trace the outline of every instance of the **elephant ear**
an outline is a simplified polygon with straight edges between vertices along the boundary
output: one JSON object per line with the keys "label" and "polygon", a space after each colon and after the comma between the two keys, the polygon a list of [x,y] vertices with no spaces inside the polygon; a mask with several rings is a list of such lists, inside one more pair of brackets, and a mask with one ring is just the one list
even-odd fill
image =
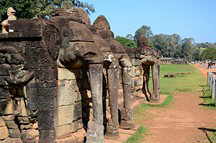
{"label": "elephant ear", "polygon": [[59,54],[59,50],[61,45],[61,40],[60,31],[58,27],[53,23],[49,22],[51,23],[46,23],[46,24],[44,28],[44,32],[43,34],[44,40],[46,44],[48,51],[50,55],[53,59],[54,61],[57,60]]}

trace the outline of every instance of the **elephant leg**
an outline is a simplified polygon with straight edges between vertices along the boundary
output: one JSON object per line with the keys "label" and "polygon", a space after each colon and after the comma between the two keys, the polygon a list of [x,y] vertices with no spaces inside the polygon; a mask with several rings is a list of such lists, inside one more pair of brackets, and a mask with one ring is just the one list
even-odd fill
{"label": "elephant leg", "polygon": [[90,64],[89,67],[89,72],[88,77],[89,75],[89,81],[91,89],[92,98],[93,106],[93,120],[88,122],[87,139],[86,143],[103,143],[104,141],[104,135],[103,116],[103,109],[102,96],[102,92],[103,68],[102,64]]}
{"label": "elephant leg", "polygon": [[147,66],[146,71],[146,86],[147,94],[149,95],[150,99],[152,98],[152,94],[150,90],[149,89],[149,85],[150,71],[150,66]]}
{"label": "elephant leg", "polygon": [[142,89],[143,93],[145,96],[147,101],[150,101],[149,97],[147,93],[147,78],[144,72],[143,77],[143,85]]}
{"label": "elephant leg", "polygon": [[150,94],[148,86],[149,78],[149,74],[150,70],[147,68],[150,68],[146,65],[143,65],[143,92],[146,97],[147,101],[150,101],[151,96],[151,92]]}
{"label": "elephant leg", "polygon": [[120,127],[123,129],[129,129],[133,128],[133,124],[131,123],[132,119],[132,115],[131,102],[132,99],[131,94],[132,96],[131,89],[131,78],[129,74],[130,72],[130,68],[128,67],[123,67],[122,75],[123,85],[123,91],[124,103],[123,110],[121,112],[121,120]]}
{"label": "elephant leg", "polygon": [[107,130],[106,134],[111,136],[115,136],[118,135],[118,129],[119,125],[118,116],[118,90],[119,82],[118,84],[119,77],[119,73],[117,68],[115,68],[111,65],[112,67],[107,70],[108,76],[107,75],[108,83],[108,87],[109,99],[109,103],[111,116],[111,120],[108,121]]}
{"label": "elephant leg", "polygon": [[157,64],[155,64],[151,66],[152,68],[152,77],[153,89],[153,93],[152,100],[154,101],[158,101],[160,98],[159,92],[160,88],[159,83],[160,78],[159,77],[159,65]]}

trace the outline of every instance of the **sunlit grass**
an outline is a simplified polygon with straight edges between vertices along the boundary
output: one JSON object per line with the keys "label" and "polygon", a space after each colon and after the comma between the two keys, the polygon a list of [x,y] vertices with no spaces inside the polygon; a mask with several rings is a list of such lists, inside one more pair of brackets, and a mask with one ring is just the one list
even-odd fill
{"label": "sunlit grass", "polygon": [[206,86],[201,87],[204,88],[202,90],[202,94],[201,99],[202,97],[203,101],[202,105],[210,109],[216,109],[216,105],[212,98],[212,96],[210,88],[206,85]]}
{"label": "sunlit grass", "polygon": [[[197,90],[201,90],[201,89],[200,85],[204,85],[206,82],[206,80],[196,68],[192,65],[161,65],[161,74],[160,72],[161,77],[160,82],[161,94],[165,94],[172,95],[177,92],[197,92]],[[163,77],[164,74],[171,73],[178,73],[181,72],[186,73],[186,74],[174,77],[175,78],[167,78]]]}
{"label": "sunlit grass", "polygon": [[130,137],[128,139],[125,143],[140,143],[141,139],[143,138],[145,133],[147,130],[145,127],[141,126],[142,127],[139,127],[135,133]]}

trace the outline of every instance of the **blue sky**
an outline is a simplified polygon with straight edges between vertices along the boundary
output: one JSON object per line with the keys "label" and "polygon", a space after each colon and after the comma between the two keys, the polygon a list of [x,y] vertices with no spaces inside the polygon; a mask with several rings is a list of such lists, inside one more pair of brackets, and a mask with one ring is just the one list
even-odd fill
{"label": "blue sky", "polygon": [[189,37],[194,38],[196,42],[216,42],[216,0],[85,0],[85,1],[94,5],[96,12],[90,15],[92,22],[100,15],[105,15],[109,21],[113,32],[115,33],[115,35],[125,36],[130,33],[130,34],[134,34],[137,29],[144,25],[150,26],[154,34],[164,33],[165,34],[171,34],[175,33],[180,34],[182,38]]}

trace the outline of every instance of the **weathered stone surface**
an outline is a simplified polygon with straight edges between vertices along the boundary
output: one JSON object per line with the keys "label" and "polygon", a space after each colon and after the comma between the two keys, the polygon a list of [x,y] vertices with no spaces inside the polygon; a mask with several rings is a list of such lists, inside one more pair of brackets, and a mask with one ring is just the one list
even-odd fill
{"label": "weathered stone surface", "polygon": [[54,112],[56,111],[49,109],[51,110],[46,110],[42,111],[42,110],[39,112],[38,119],[39,130],[54,130]]}
{"label": "weathered stone surface", "polygon": [[104,141],[104,134],[103,136],[104,132],[104,128],[103,126],[98,124],[95,122],[92,121],[88,123],[88,127],[87,138],[86,143],[103,143]]}
{"label": "weathered stone surface", "polygon": [[77,120],[79,121],[74,121],[73,123],[60,126],[58,126],[54,129],[56,129],[56,134],[57,138],[61,137],[62,136],[68,135],[69,134],[74,133],[79,130],[83,127],[82,122],[82,120]]}
{"label": "weathered stone surface", "polygon": [[39,135],[39,132],[35,130],[31,129],[30,130],[26,130],[22,131],[21,136],[23,142],[26,143],[35,143],[36,139],[36,137],[40,136]]}
{"label": "weathered stone surface", "polygon": [[1,126],[0,129],[0,140],[2,140],[6,139],[9,135],[9,134],[8,130],[6,126]]}
{"label": "weathered stone surface", "polygon": [[14,128],[10,129],[8,129],[9,133],[9,137],[14,138],[20,138],[21,136],[20,130],[17,128],[16,129]]}
{"label": "weathered stone surface", "polygon": [[118,136],[119,134],[118,130],[118,126],[113,125],[112,122],[108,122],[108,124],[106,130],[106,136],[112,136],[110,137],[114,136]]}
{"label": "weathered stone surface", "polygon": [[74,80],[60,80],[62,81],[58,81],[58,86],[59,84],[58,91],[57,102],[57,106],[62,106],[69,105],[77,103],[76,102],[81,100],[81,96],[79,92],[77,91],[78,89],[78,87],[73,83],[77,81]]}
{"label": "weathered stone surface", "polygon": [[37,103],[41,105],[37,107],[39,108],[37,109],[42,110],[53,110],[55,108],[56,102],[57,89],[53,87],[54,88],[38,88],[38,99]]}
{"label": "weathered stone surface", "polygon": [[83,103],[79,102],[75,104],[74,105],[74,111],[73,120],[77,120],[81,118],[82,116],[82,104]]}
{"label": "weathered stone surface", "polygon": [[5,140],[1,141],[1,143],[23,143],[21,139],[19,138],[8,138]]}
{"label": "weathered stone surface", "polygon": [[85,41],[89,42],[87,41],[93,42],[94,40],[93,41],[93,36],[91,32],[85,25],[75,22],[71,21],[70,23],[69,21],[69,26],[72,30],[70,31],[72,36],[70,37],[70,41]]}
{"label": "weathered stone surface", "polygon": [[84,129],[81,129],[79,130],[75,133],[70,134],[66,137],[60,138],[57,139],[55,143],[83,143],[84,141],[84,140],[86,133]]}
{"label": "weathered stone surface", "polygon": [[34,123],[33,122],[32,129],[36,129],[37,131],[38,127],[38,122]]}
{"label": "weathered stone surface", "polygon": [[[9,22],[10,24],[10,29],[13,29],[14,31],[14,33],[19,33],[18,35],[20,35],[15,37],[25,38],[40,37],[42,36],[42,27],[40,21],[39,21],[35,19],[31,20],[20,19],[15,21],[11,21]],[[12,33],[8,33],[10,34],[8,35],[13,34],[13,32]],[[29,32],[30,31],[32,32]]]}
{"label": "weathered stone surface", "polygon": [[51,81],[57,78],[57,69],[56,68],[48,67],[46,68],[40,69],[35,71],[35,78],[41,81]]}
{"label": "weathered stone surface", "polygon": [[15,119],[15,116],[13,115],[10,115],[6,116],[2,116],[3,120],[6,121],[10,121]]}
{"label": "weathered stone surface", "polygon": [[22,130],[27,130],[32,128],[32,124],[22,125],[21,123],[20,128]]}
{"label": "weathered stone surface", "polygon": [[0,76],[8,76],[9,74],[9,70],[10,66],[7,64],[0,64],[0,70],[1,68],[0,72]]}
{"label": "weathered stone surface", "polygon": [[18,127],[16,123],[12,120],[13,121],[5,121],[6,125],[9,129],[18,129]]}
{"label": "weathered stone surface", "polygon": [[40,134],[39,141],[41,143],[54,143],[55,141],[55,131],[53,130],[39,130]]}
{"label": "weathered stone surface", "polygon": [[76,80],[76,75],[71,71],[65,68],[58,68],[58,80]]}
{"label": "weathered stone surface", "polygon": [[6,125],[4,120],[0,117],[0,127],[5,127]]}
{"label": "weathered stone surface", "polygon": [[30,122],[29,117],[17,117],[18,120],[20,124],[24,124],[25,125],[30,124]]}
{"label": "weathered stone surface", "polygon": [[82,107],[80,103],[76,104],[75,104],[64,106],[59,107],[56,109],[56,113],[57,113],[55,121],[56,121],[56,126],[60,126],[68,124],[71,124],[74,120],[78,120],[77,119],[82,117],[81,110],[82,112]]}

